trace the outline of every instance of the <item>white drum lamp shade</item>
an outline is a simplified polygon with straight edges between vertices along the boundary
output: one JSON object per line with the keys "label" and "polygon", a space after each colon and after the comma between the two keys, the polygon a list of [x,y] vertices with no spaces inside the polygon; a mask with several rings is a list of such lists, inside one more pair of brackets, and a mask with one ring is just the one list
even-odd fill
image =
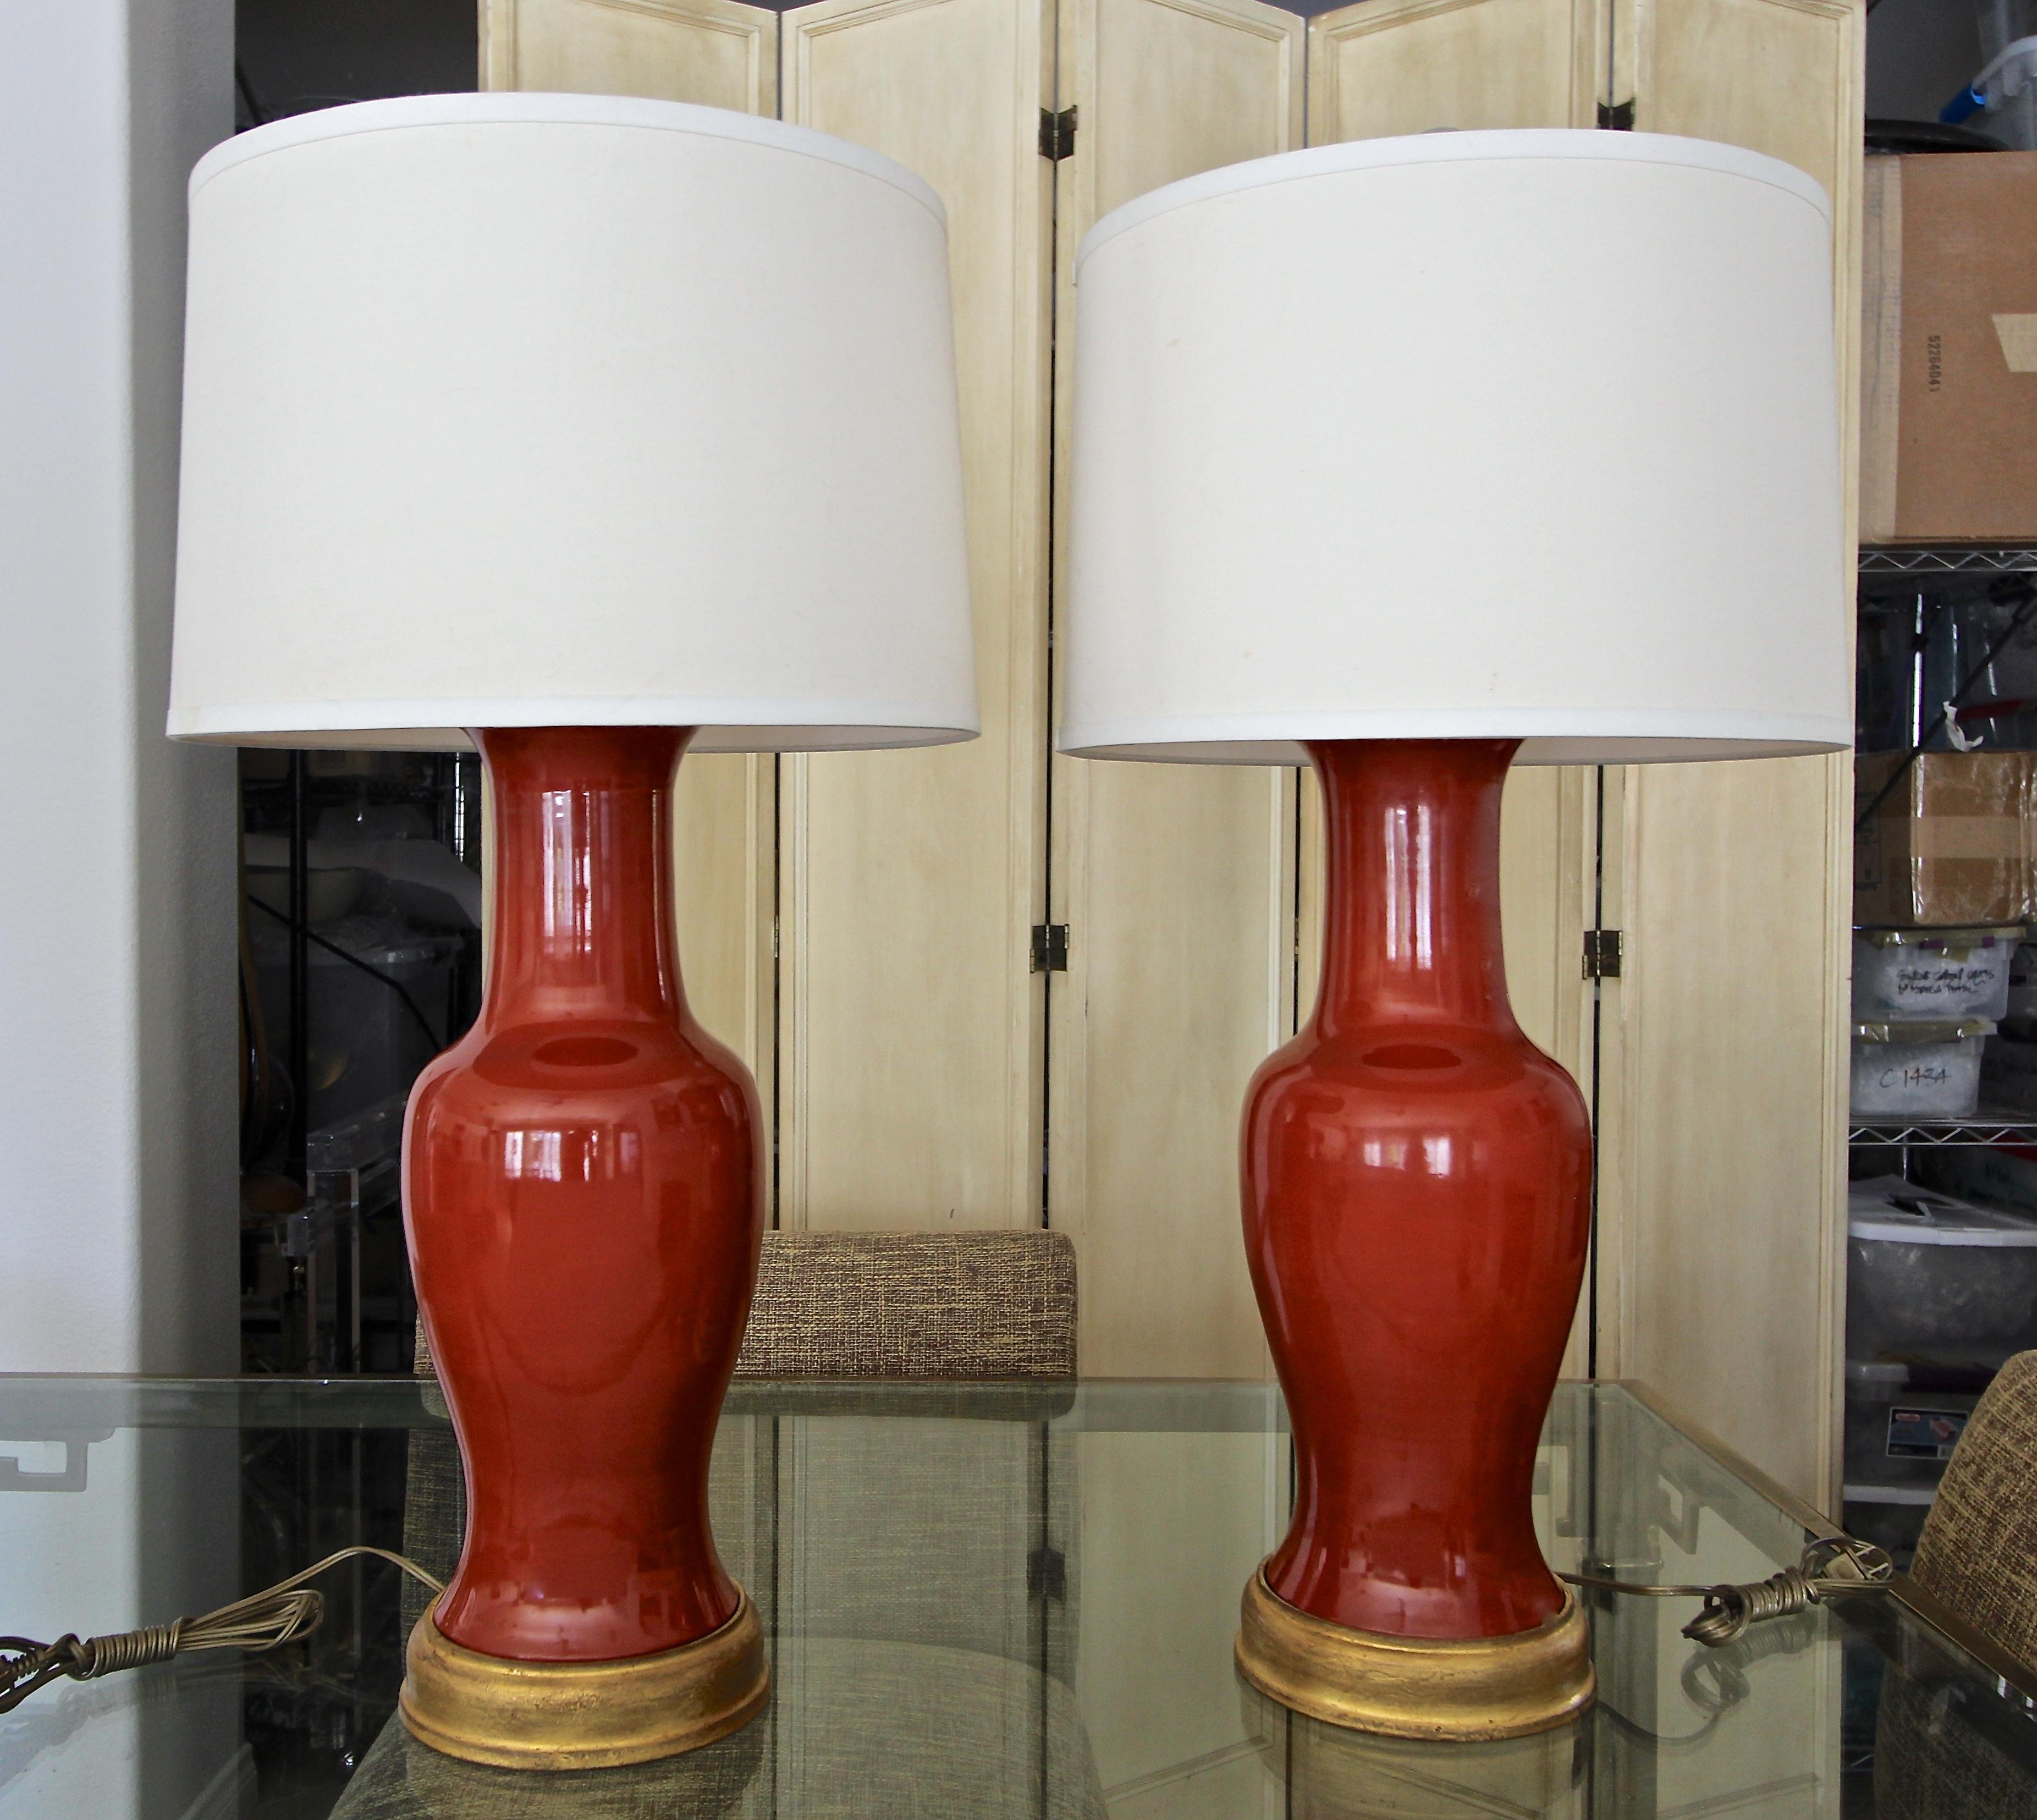
{"label": "white drum lamp shade", "polygon": [[240,744],[463,746],[471,727],[693,725],[693,751],[860,747],[949,742],[977,731],[944,214],[928,187],[890,160],[809,131],[707,108],[600,96],[427,96],[338,108],[263,127],[215,149],[193,172],[176,622],[169,732]]}
{"label": "white drum lamp shade", "polygon": [[1846,747],[1852,733],[1827,201],[1816,183],[1782,162],[1719,145],[1653,134],[1540,131],[1447,134],[1336,145],[1223,169],[1151,193],[1099,222],[1079,255],[1072,574],[1062,749],[1095,757],[1296,763],[1303,740],[1520,738],[1523,762],[1611,762],[1782,755]]}

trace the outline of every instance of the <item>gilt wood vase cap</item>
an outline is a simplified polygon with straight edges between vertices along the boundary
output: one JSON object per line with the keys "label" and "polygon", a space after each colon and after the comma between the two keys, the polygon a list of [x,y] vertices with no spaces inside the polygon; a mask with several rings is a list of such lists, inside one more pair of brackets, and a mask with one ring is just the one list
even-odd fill
{"label": "gilt wood vase cap", "polygon": [[546,725],[697,726],[693,751],[876,747],[962,740],[977,730],[945,223],[928,186],[888,159],[813,131],[697,106],[614,97],[514,94],[417,97],[338,108],[261,127],[210,153],[193,173],[172,734],[248,744],[464,746],[468,728]]}
{"label": "gilt wood vase cap", "polygon": [[1592,762],[1782,755],[1843,748],[1853,733],[1829,210],[1819,186],[1786,165],[1731,147],[1660,135],[1540,130],[1446,134],[1317,148],[1202,175],[1138,199],[1098,225],[1083,245],[1077,293],[1071,552],[1061,749],[1098,757],[1292,764],[1307,740],[1520,739],[1522,762]]}

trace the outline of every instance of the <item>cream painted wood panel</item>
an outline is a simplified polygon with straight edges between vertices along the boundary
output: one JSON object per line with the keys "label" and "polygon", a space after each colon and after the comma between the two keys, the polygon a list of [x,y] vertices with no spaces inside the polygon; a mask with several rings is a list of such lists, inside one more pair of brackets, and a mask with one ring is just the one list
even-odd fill
{"label": "cream painted wood panel", "polygon": [[[481,0],[481,83],[484,89],[630,94],[772,115],[777,113],[778,17],[773,10],[724,0]],[[776,1017],[773,944],[777,757],[770,755],[716,754],[683,759],[674,792],[675,897],[682,971],[690,1008],[710,1031],[735,1050],[757,1075],[769,1114]]]}
{"label": "cream painted wood panel", "polygon": [[[1310,143],[1323,144],[1430,130],[1593,125],[1604,93],[1611,16],[1604,0],[1365,0],[1316,17],[1310,26]],[[1508,986],[1516,1016],[1529,1038],[1572,1073],[1589,1098],[1593,989],[1582,979],[1582,933],[1593,921],[1597,780],[1594,768],[1535,766],[1511,773],[1504,796],[1502,845],[1502,916]],[[1314,1001],[1321,948],[1323,884],[1321,800],[1313,773],[1300,779],[1298,1007],[1306,1019]],[[1584,1375],[1590,1368],[1593,1297],[1586,1288],[1562,1368],[1566,1375]],[[1438,611],[1447,613],[1447,573],[1438,572]]]}
{"label": "cream painted wood panel", "polygon": [[673,825],[675,918],[683,981],[690,1008],[707,1029],[739,1054],[756,1075],[768,1122],[772,1107],[777,1001],[774,940],[777,859],[775,842],[778,759],[775,755],[710,754],[683,759],[674,789]]}
{"label": "cream painted wood panel", "polygon": [[1043,981],[1030,971],[1030,931],[1044,906],[1048,334],[1052,167],[1038,154],[1038,112],[1049,74],[1052,21],[1039,0],[826,0],[784,14],[784,117],[889,153],[929,180],[948,210],[982,732],[979,741],[939,750],[786,759],[780,829],[780,1221],[788,1228],[958,1228],[1034,1224],[1041,1217]]}
{"label": "cream painted wood panel", "polygon": [[[1622,1126],[1616,1212],[1602,1193],[1601,1222],[1616,1217],[1623,1243],[1615,1369],[1645,1380],[1813,1504],[1835,1508],[1843,1262],[1845,1015],[1850,959],[1851,758],[1631,767],[1625,779],[1623,874],[1628,930],[1623,1065],[1602,1099],[1603,1116]],[[1820,180],[1832,198],[1845,472],[1853,475],[1857,439],[1859,229],[1865,28],[1861,0],[1626,0],[1638,128],[1727,141],[1787,160]]]}
{"label": "cream painted wood panel", "polygon": [[[1269,1366],[1244,1258],[1236,1149],[1244,1089],[1253,1069],[1292,1029],[1294,774],[1291,770],[1055,759],[1053,919],[1071,926],[1069,971],[1051,978],[1049,1220],[1071,1235],[1079,1256],[1080,1361],[1086,1374],[1260,1377]],[[1075,151],[1057,170],[1056,403],[1060,521],[1065,524],[1077,289],[1073,261],[1082,236],[1102,214],[1147,191],[1200,171],[1298,146],[1302,129],[1303,21],[1257,0],[1062,0],[1059,105],[1079,110]]]}
{"label": "cream painted wood panel", "polygon": [[1593,125],[1604,85],[1606,0],[1360,0],[1360,3],[1321,14],[1309,26],[1309,140],[1313,145],[1433,130]]}
{"label": "cream painted wood panel", "polygon": [[777,114],[778,19],[774,11],[729,0],[480,0],[481,86],[486,89],[632,95],[688,102],[768,115]]}
{"label": "cream painted wood panel", "polygon": [[[1593,902],[1597,851],[1597,767],[1532,766],[1511,772],[1502,800],[1501,872],[1503,952],[1509,995],[1517,1018],[1529,1038],[1570,1073],[1590,1104],[1594,1050],[1593,985],[1583,980],[1583,932],[1598,925]],[[1594,1259],[1587,1259],[1587,1273],[1559,1371],[1563,1376],[1583,1377],[1594,1372]]]}
{"label": "cream painted wood panel", "polygon": [[[1620,0],[1631,11],[1619,26],[1632,47],[1636,129],[1709,138],[1758,150],[1791,163],[1820,181],[1835,202],[1839,247],[1857,261],[1864,87],[1864,0]],[[1856,327],[1849,317],[1843,325],[1850,346]]]}

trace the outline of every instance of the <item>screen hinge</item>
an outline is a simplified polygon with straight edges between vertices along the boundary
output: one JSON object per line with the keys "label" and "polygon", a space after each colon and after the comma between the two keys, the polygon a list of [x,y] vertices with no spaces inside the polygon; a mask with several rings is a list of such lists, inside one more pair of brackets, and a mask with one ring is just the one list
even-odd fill
{"label": "screen hinge", "polygon": [[1071,157],[1075,149],[1078,110],[1074,105],[1058,112],[1043,108],[1040,112],[1039,149],[1041,156],[1055,162]]}
{"label": "screen hinge", "polygon": [[1028,1591],[1031,1598],[1057,1602],[1064,1602],[1067,1597],[1067,1562],[1063,1552],[1048,1545],[1030,1550],[1026,1562]]}
{"label": "screen hinge", "polygon": [[1631,98],[1613,105],[1600,101],[1597,108],[1597,126],[1600,130],[1631,131],[1635,130],[1636,108],[1635,99]]}
{"label": "screen hinge", "polygon": [[1623,955],[1622,932],[1616,929],[1586,929],[1583,934],[1583,978],[1588,980],[1620,978]]}
{"label": "screen hinge", "polygon": [[1049,924],[1034,926],[1031,932],[1031,971],[1037,972],[1068,971],[1069,950],[1069,925]]}

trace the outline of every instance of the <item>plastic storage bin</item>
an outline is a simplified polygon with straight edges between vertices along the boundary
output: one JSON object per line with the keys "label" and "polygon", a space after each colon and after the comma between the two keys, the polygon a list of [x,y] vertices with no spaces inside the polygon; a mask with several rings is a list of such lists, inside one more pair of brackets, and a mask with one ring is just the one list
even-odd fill
{"label": "plastic storage bin", "polygon": [[2010,961],[2009,987],[2004,1016],[2000,1021],[2005,1033],[2024,1040],[2037,1039],[2037,944],[2027,940],[2018,945]]}
{"label": "plastic storage bin", "polygon": [[1910,1021],[1976,1019],[1999,1021],[2007,1012],[2013,961],[2023,932],[2019,926],[1963,929],[1857,929],[1854,936],[1852,1001],[1855,1017],[1867,1021]]}
{"label": "plastic storage bin", "polygon": [[1935,1485],[1978,1398],[1978,1394],[1914,1389],[1912,1368],[1902,1363],[1855,1360],[1846,1365],[1844,1476],[1849,1499],[1858,1486]]}
{"label": "plastic storage bin", "polygon": [[1963,1118],[1972,1115],[1978,1100],[1984,1040],[1996,1027],[1985,1019],[1935,1022],[1861,1021],[1853,1026],[1850,1105],[1855,1117],[1877,1118]]}
{"label": "plastic storage bin", "polygon": [[1990,1105],[2024,1114],[2037,1114],[2037,1042],[1997,1035],[1987,1039],[1982,1057],[1982,1088]]}
{"label": "plastic storage bin", "polygon": [[1929,1148],[1913,1156],[1913,1171],[1929,1186],[1958,1198],[1991,1204],[2025,1216],[2037,1216],[2037,1148],[2025,1146],[1952,1146]]}
{"label": "plastic storage bin", "polygon": [[2012,1353],[2037,1346],[2037,1221],[2004,1210],[1978,1206],[1892,1176],[1855,1182],[1850,1189],[1846,1357],[1863,1364],[1892,1362],[1997,1366]]}

